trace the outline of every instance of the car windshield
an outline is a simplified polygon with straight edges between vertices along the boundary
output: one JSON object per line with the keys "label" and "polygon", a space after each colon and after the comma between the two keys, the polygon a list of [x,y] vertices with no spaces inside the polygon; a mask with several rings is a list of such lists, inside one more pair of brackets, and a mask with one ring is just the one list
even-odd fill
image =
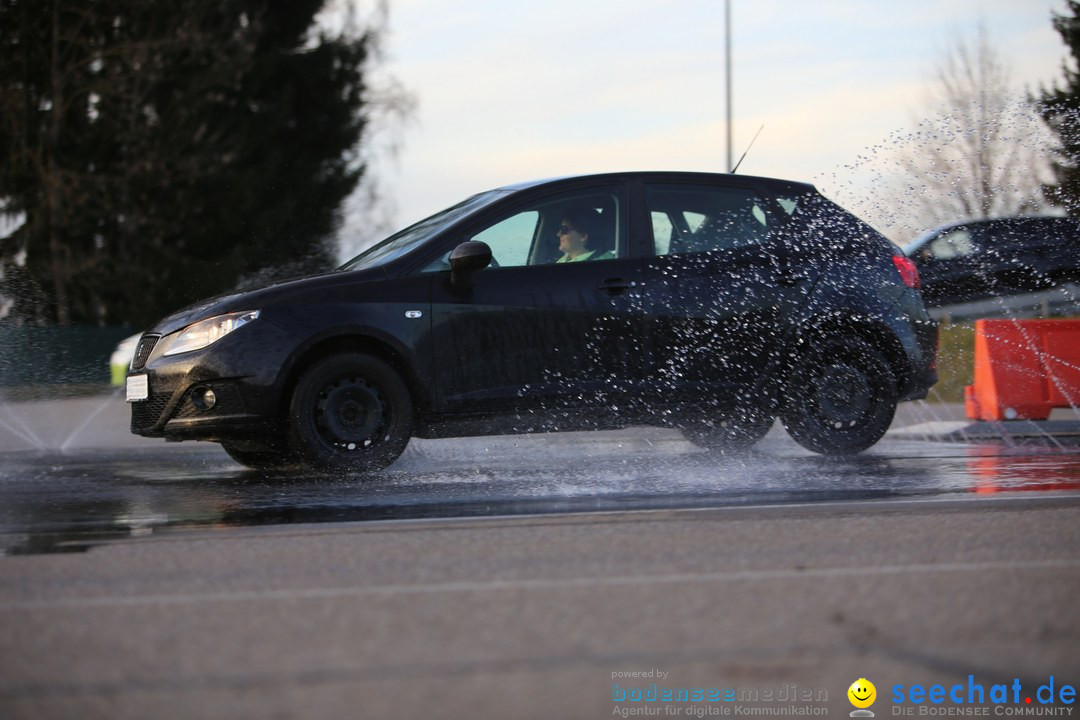
{"label": "car windshield", "polygon": [[439,212],[400,231],[364,251],[338,268],[340,272],[373,267],[387,263],[403,256],[426,241],[432,236],[471,212],[490,204],[506,194],[508,190],[493,190],[473,196],[458,204]]}

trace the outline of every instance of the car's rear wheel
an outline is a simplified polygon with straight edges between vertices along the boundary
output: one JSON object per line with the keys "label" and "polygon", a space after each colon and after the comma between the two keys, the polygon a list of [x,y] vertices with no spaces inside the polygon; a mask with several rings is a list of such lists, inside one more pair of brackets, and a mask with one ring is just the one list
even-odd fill
{"label": "car's rear wheel", "polygon": [[833,455],[853,454],[865,450],[882,438],[893,420],[898,400],[895,377],[889,362],[880,351],[865,341],[857,338],[830,337],[815,343],[813,348],[801,356],[788,378],[788,388],[781,412],[781,419],[790,436],[803,447],[818,453]]}
{"label": "car's rear wheel", "polygon": [[308,466],[325,471],[371,471],[385,468],[397,459],[406,447],[413,429],[413,411],[410,393],[400,375],[384,361],[366,354],[348,353],[328,357],[318,362],[303,373],[293,393],[290,405],[291,443],[299,456]]}
{"label": "car's rear wheel", "polygon": [[688,440],[697,446],[713,452],[732,453],[747,450],[765,437],[774,424],[775,416],[771,413],[753,409],[747,409],[732,412],[717,418],[690,423],[683,428],[683,433]]}

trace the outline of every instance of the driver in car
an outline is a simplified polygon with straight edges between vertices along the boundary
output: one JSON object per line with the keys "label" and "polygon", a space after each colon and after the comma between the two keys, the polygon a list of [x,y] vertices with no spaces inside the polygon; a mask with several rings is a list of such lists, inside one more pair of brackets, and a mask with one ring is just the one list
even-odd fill
{"label": "driver in car", "polygon": [[610,250],[602,250],[602,235],[600,214],[594,209],[586,207],[571,207],[564,212],[560,227],[556,231],[559,242],[559,250],[564,254],[555,262],[562,263],[592,260],[613,259],[616,255]]}

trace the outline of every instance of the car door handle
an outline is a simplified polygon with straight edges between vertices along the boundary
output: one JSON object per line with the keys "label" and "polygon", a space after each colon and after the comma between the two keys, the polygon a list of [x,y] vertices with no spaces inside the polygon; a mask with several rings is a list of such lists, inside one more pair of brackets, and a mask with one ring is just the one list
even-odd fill
{"label": "car door handle", "polygon": [[611,295],[619,295],[623,293],[627,290],[637,286],[637,282],[619,278],[610,278],[603,281],[597,288]]}

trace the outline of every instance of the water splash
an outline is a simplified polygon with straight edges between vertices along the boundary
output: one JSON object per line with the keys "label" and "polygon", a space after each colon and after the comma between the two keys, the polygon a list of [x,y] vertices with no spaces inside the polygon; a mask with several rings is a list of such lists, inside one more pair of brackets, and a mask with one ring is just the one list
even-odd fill
{"label": "water splash", "polygon": [[109,443],[126,445],[138,440],[128,432],[128,408],[122,402],[122,390],[114,389],[107,393],[80,397],[20,401],[0,400],[0,451],[23,450],[57,450],[63,452],[79,447],[96,447],[107,435]]}
{"label": "water splash", "polygon": [[67,449],[72,445],[74,440],[96,419],[112,404],[121,396],[121,390],[116,390],[105,398],[94,407],[91,413],[87,415],[83,421],[60,443],[59,449],[62,451]]}
{"label": "water splash", "polygon": [[21,416],[14,414],[7,403],[0,403],[0,410],[3,410],[5,418],[0,418],[0,428],[7,430],[20,439],[30,444],[37,450],[46,449],[47,445],[30,427]]}

